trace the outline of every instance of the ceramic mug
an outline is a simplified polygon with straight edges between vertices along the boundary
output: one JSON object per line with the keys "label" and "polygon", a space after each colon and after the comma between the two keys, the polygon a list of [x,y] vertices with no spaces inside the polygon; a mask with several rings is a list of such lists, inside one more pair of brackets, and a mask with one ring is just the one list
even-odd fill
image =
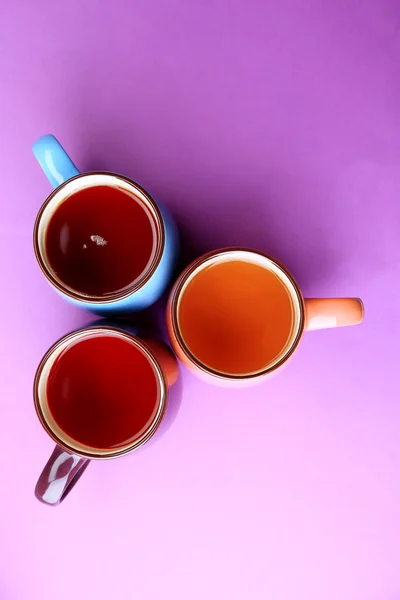
{"label": "ceramic mug", "polygon": [[[321,298],[304,299],[299,287],[292,275],[281,265],[266,254],[245,248],[229,248],[211,252],[200,257],[185,269],[176,282],[170,294],[167,309],[167,327],[173,349],[182,363],[194,373],[209,382],[222,384],[247,385],[261,381],[283,366],[295,351],[305,331],[358,324],[363,320],[363,304],[359,298]],[[210,301],[218,305],[213,311],[216,315],[217,321],[229,319],[227,315],[233,300],[229,295],[231,286],[229,282],[234,280],[233,275],[227,282],[226,287],[221,287],[221,297],[212,299],[207,287],[195,295],[197,306],[193,323],[186,326],[186,340],[182,328],[182,298],[193,280],[199,282],[199,276],[211,267],[236,261],[258,265],[274,275],[282,285],[291,307],[290,329],[285,342],[273,358],[264,362],[262,367],[250,372],[229,372],[211,364],[213,359],[200,359],[193,350],[194,342],[193,334],[195,326],[203,344],[214,343],[214,348],[221,346],[213,334],[212,326],[206,327],[211,321],[200,322],[200,315],[203,310],[209,315]],[[269,330],[261,331],[253,317],[250,340],[245,351],[241,345],[237,352],[251,353],[253,348],[260,342],[259,336],[269,336]],[[237,341],[231,332],[233,328],[228,320],[226,337],[219,355],[227,350],[227,344],[234,346]],[[237,314],[245,314],[248,308],[253,312],[257,309],[245,300]],[[246,337],[248,330],[247,322],[244,326]],[[268,293],[264,300],[268,303]],[[202,300],[198,305],[199,294]],[[189,332],[192,341],[188,342]]]}
{"label": "ceramic mug", "polygon": [[[104,316],[142,310],[154,303],[164,292],[170,280],[176,262],[178,251],[178,236],[176,226],[168,211],[159,205],[150,194],[134,181],[117,174],[105,172],[92,172],[80,174],[68,155],[53,135],[44,135],[33,144],[33,152],[54,190],[45,201],[38,213],[34,229],[34,247],[36,258],[43,273],[58,292],[73,304]],[[126,288],[106,297],[85,294],[67,285],[51,267],[46,255],[45,238],[50,219],[65,200],[70,196],[84,189],[96,186],[107,186],[124,190],[135,198],[148,213],[153,222],[154,252],[147,265],[136,281]]]}
{"label": "ceramic mug", "polygon": [[[39,364],[34,381],[34,403],[38,418],[47,433],[57,444],[36,485],[35,495],[43,503],[54,506],[61,503],[81,476],[91,460],[116,458],[130,453],[148,442],[157,431],[165,415],[168,399],[168,389],[178,379],[178,362],[169,348],[161,342],[153,339],[139,339],[128,324],[110,324],[104,321],[73,332],[56,342],[47,352]],[[82,381],[76,378],[76,371],[67,357],[69,351],[79,345],[87,357],[88,347],[83,348],[82,343],[97,341],[105,336],[114,343],[129,343],[129,352],[134,352],[140,361],[139,371],[142,378],[149,373],[152,393],[154,397],[144,417],[140,417],[140,430],[132,431],[128,416],[137,428],[138,413],[117,413],[113,400],[107,406],[107,410],[97,401],[103,390],[98,391],[99,381],[99,368],[84,367]],[[124,358],[123,367],[120,355],[110,364],[110,351],[107,355],[107,366],[102,362],[102,369],[108,369],[106,385],[112,400],[117,393],[119,378],[123,379],[123,410],[141,410],[145,397],[135,372],[130,375],[129,386],[121,375],[121,370],[132,363],[131,354]],[[105,447],[93,442],[100,432],[115,439]],[[117,433],[111,430],[114,423],[118,428],[118,423],[124,423],[124,436],[119,442],[115,442]],[[84,405],[75,399],[77,386],[83,385],[77,392],[85,399],[90,398]],[[73,431],[79,431],[79,436],[67,430],[66,423],[72,423]],[[51,388],[57,380],[57,387]]]}

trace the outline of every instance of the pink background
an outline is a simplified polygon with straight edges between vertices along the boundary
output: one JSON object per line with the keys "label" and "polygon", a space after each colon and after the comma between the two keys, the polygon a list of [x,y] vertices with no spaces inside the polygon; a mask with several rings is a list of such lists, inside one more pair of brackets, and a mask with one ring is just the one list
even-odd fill
{"label": "pink background", "polygon": [[[2,480],[0,504],[0,600],[141,599],[399,600],[400,596],[400,403],[399,399],[400,183],[400,6],[397,0],[330,1],[262,0],[145,0],[68,2],[16,0],[2,4],[0,23],[1,193],[0,217],[1,311],[0,471]],[[288,369],[257,389],[232,391],[209,387],[183,370],[175,396],[183,390],[181,406],[173,425],[159,442],[121,460],[92,464],[66,502],[56,510],[40,505],[32,495],[36,479],[53,447],[35,417],[31,390],[36,364],[55,339],[89,319],[56,297],[36,267],[31,241],[33,217],[51,188],[31,155],[31,143],[41,134],[50,132],[59,137],[80,169],[110,169],[136,178],[167,203],[176,216],[183,232],[185,258],[222,245],[246,244],[273,254],[293,271],[307,296],[360,295],[366,303],[366,321],[361,327],[307,334]]]}

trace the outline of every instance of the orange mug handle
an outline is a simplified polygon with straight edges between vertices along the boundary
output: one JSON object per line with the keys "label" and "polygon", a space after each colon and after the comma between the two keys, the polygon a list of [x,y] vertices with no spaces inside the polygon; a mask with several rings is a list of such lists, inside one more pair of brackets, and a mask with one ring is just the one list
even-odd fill
{"label": "orange mug handle", "polygon": [[354,325],[362,322],[364,315],[364,309],[362,301],[358,298],[313,298],[309,299],[305,299],[305,330],[312,330]]}

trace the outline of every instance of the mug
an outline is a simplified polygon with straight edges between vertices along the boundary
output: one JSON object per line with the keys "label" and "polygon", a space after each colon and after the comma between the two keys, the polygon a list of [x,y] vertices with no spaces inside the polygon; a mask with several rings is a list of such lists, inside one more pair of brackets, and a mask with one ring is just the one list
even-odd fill
{"label": "mug", "polygon": [[[129,324],[114,324],[104,321],[70,333],[55,343],[47,352],[39,364],[34,381],[34,403],[38,418],[47,433],[57,444],[38,480],[35,490],[36,497],[45,504],[54,506],[61,503],[79,479],[92,459],[100,460],[119,457],[130,453],[148,442],[156,432],[165,415],[168,399],[168,389],[178,379],[178,362],[169,348],[159,340],[138,338]],[[102,354],[99,359],[93,358],[100,343]],[[81,360],[81,370],[75,367]]]}
{"label": "mug", "polygon": [[[34,249],[39,266],[48,280],[59,293],[73,304],[104,316],[142,310],[154,303],[164,292],[170,280],[177,259],[178,249],[178,236],[176,226],[168,211],[137,183],[123,176],[107,172],[89,172],[81,175],[63,148],[53,135],[44,135],[33,144],[33,152],[54,190],[45,201],[38,213],[34,228]],[[46,250],[46,237],[50,221],[66,199],[84,190],[100,186],[121,190],[131,195],[152,221],[153,250],[148,262],[137,279],[124,288],[104,296],[97,293],[83,293],[67,283],[50,264]],[[98,243],[105,243],[96,235],[90,238]]]}
{"label": "mug", "polygon": [[[282,367],[294,353],[305,331],[358,324],[363,320],[363,304],[359,298],[318,298],[304,299],[299,287],[292,275],[279,263],[266,254],[251,249],[235,247],[213,251],[200,257],[185,269],[176,282],[170,294],[167,309],[167,327],[172,347],[181,362],[195,374],[210,382],[225,385],[247,385],[261,381]],[[261,280],[246,279],[246,272]],[[235,365],[236,371],[227,364],[228,359]]]}

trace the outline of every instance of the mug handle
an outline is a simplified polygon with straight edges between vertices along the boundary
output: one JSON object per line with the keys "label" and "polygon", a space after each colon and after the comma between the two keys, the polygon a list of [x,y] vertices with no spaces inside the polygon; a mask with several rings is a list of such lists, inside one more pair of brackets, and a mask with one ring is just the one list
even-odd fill
{"label": "mug handle", "polygon": [[305,300],[305,330],[314,330],[353,325],[361,323],[364,317],[364,308],[361,299],[357,298],[311,298]]}
{"label": "mug handle", "polygon": [[56,138],[53,135],[49,134],[41,137],[33,144],[32,149],[33,153],[52,186],[56,188],[67,180],[79,174],[80,173]]}
{"label": "mug handle", "polygon": [[57,445],[54,450],[42,472],[35,487],[35,497],[46,505],[56,506],[62,502],[77,482],[89,464],[90,460],[70,453]]}

